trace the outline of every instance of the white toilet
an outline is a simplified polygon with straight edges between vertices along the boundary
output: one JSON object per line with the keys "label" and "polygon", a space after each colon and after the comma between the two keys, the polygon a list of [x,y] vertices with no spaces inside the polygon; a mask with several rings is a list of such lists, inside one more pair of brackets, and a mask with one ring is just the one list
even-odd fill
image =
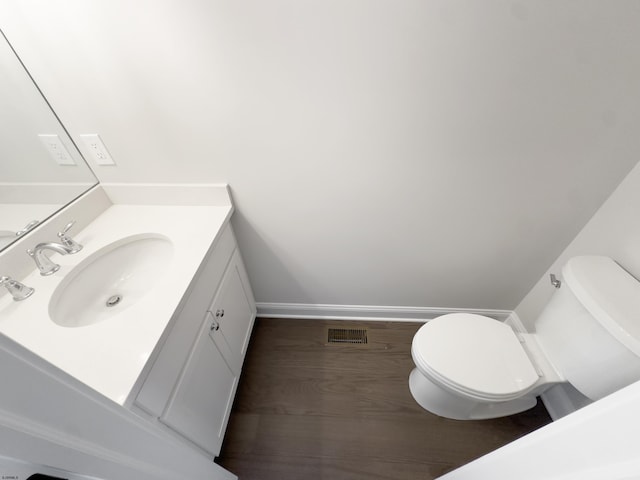
{"label": "white toilet", "polygon": [[412,356],[416,366],[410,374],[409,384],[412,395],[424,409],[441,416],[460,420],[502,417],[526,410],[536,405],[536,396],[557,383],[568,382],[591,400],[597,400],[635,381],[640,380],[640,283],[610,258],[601,256],[583,256],[570,259],[562,270],[563,281],[535,323],[535,333],[518,333],[506,324],[482,315],[457,313],[440,316],[428,322],[415,333],[412,345]]}

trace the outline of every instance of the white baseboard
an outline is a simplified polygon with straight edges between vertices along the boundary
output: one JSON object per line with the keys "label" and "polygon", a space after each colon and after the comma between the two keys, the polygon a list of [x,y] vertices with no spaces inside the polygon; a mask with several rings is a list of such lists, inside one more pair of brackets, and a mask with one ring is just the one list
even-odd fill
{"label": "white baseboard", "polygon": [[494,310],[459,308],[439,308],[392,306],[339,305],[321,304],[275,303],[257,302],[257,316],[269,318],[287,318],[310,319],[337,320],[397,321],[426,321],[445,314],[462,312],[484,315],[504,322],[513,312],[505,310]]}

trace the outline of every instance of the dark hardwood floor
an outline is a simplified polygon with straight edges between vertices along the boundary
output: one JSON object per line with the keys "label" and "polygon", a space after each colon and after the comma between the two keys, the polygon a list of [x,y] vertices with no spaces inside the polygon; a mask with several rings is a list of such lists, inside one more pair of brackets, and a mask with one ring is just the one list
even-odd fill
{"label": "dark hardwood floor", "polygon": [[[549,416],[541,404],[528,412],[500,419],[477,421],[458,421],[441,418],[427,412],[416,404],[408,390],[408,376],[413,367],[410,351],[412,337],[421,324],[393,322],[355,322],[281,319],[257,319],[221,454],[217,462],[244,480],[345,479],[433,479],[550,422]],[[368,345],[327,344],[327,330],[329,326],[341,328],[367,328]]]}

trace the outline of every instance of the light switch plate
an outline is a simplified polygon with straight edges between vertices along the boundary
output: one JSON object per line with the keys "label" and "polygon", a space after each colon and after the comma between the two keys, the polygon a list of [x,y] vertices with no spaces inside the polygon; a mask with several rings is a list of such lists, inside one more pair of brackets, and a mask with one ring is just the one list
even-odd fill
{"label": "light switch plate", "polygon": [[54,160],[60,165],[65,166],[73,166],[77,165],[75,161],[66,148],[57,134],[39,134],[38,137]]}
{"label": "light switch plate", "polygon": [[115,163],[98,134],[87,134],[83,135],[80,135],[80,137],[88,148],[89,152],[97,165],[104,166],[113,166]]}

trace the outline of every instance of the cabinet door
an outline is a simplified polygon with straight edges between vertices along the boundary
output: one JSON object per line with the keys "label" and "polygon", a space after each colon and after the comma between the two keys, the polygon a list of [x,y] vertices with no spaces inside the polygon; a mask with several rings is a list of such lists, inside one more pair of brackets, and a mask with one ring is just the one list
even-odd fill
{"label": "cabinet door", "polygon": [[224,230],[216,243],[213,251],[203,260],[202,265],[188,292],[170,321],[169,332],[135,400],[136,406],[155,417],[161,416],[181,375],[185,365],[201,331],[204,313],[214,299],[236,247],[236,242],[229,224]]}
{"label": "cabinet door", "polygon": [[230,366],[208,334],[214,320],[209,316],[204,325],[170,401],[160,420],[214,456],[219,454],[237,385],[239,374]]}
{"label": "cabinet door", "polygon": [[249,341],[255,315],[255,305],[250,289],[246,288],[247,283],[243,265],[236,250],[223,279],[219,294],[216,297],[209,311],[214,318],[215,324],[214,329],[211,330],[210,335],[235,372],[240,372]]}

